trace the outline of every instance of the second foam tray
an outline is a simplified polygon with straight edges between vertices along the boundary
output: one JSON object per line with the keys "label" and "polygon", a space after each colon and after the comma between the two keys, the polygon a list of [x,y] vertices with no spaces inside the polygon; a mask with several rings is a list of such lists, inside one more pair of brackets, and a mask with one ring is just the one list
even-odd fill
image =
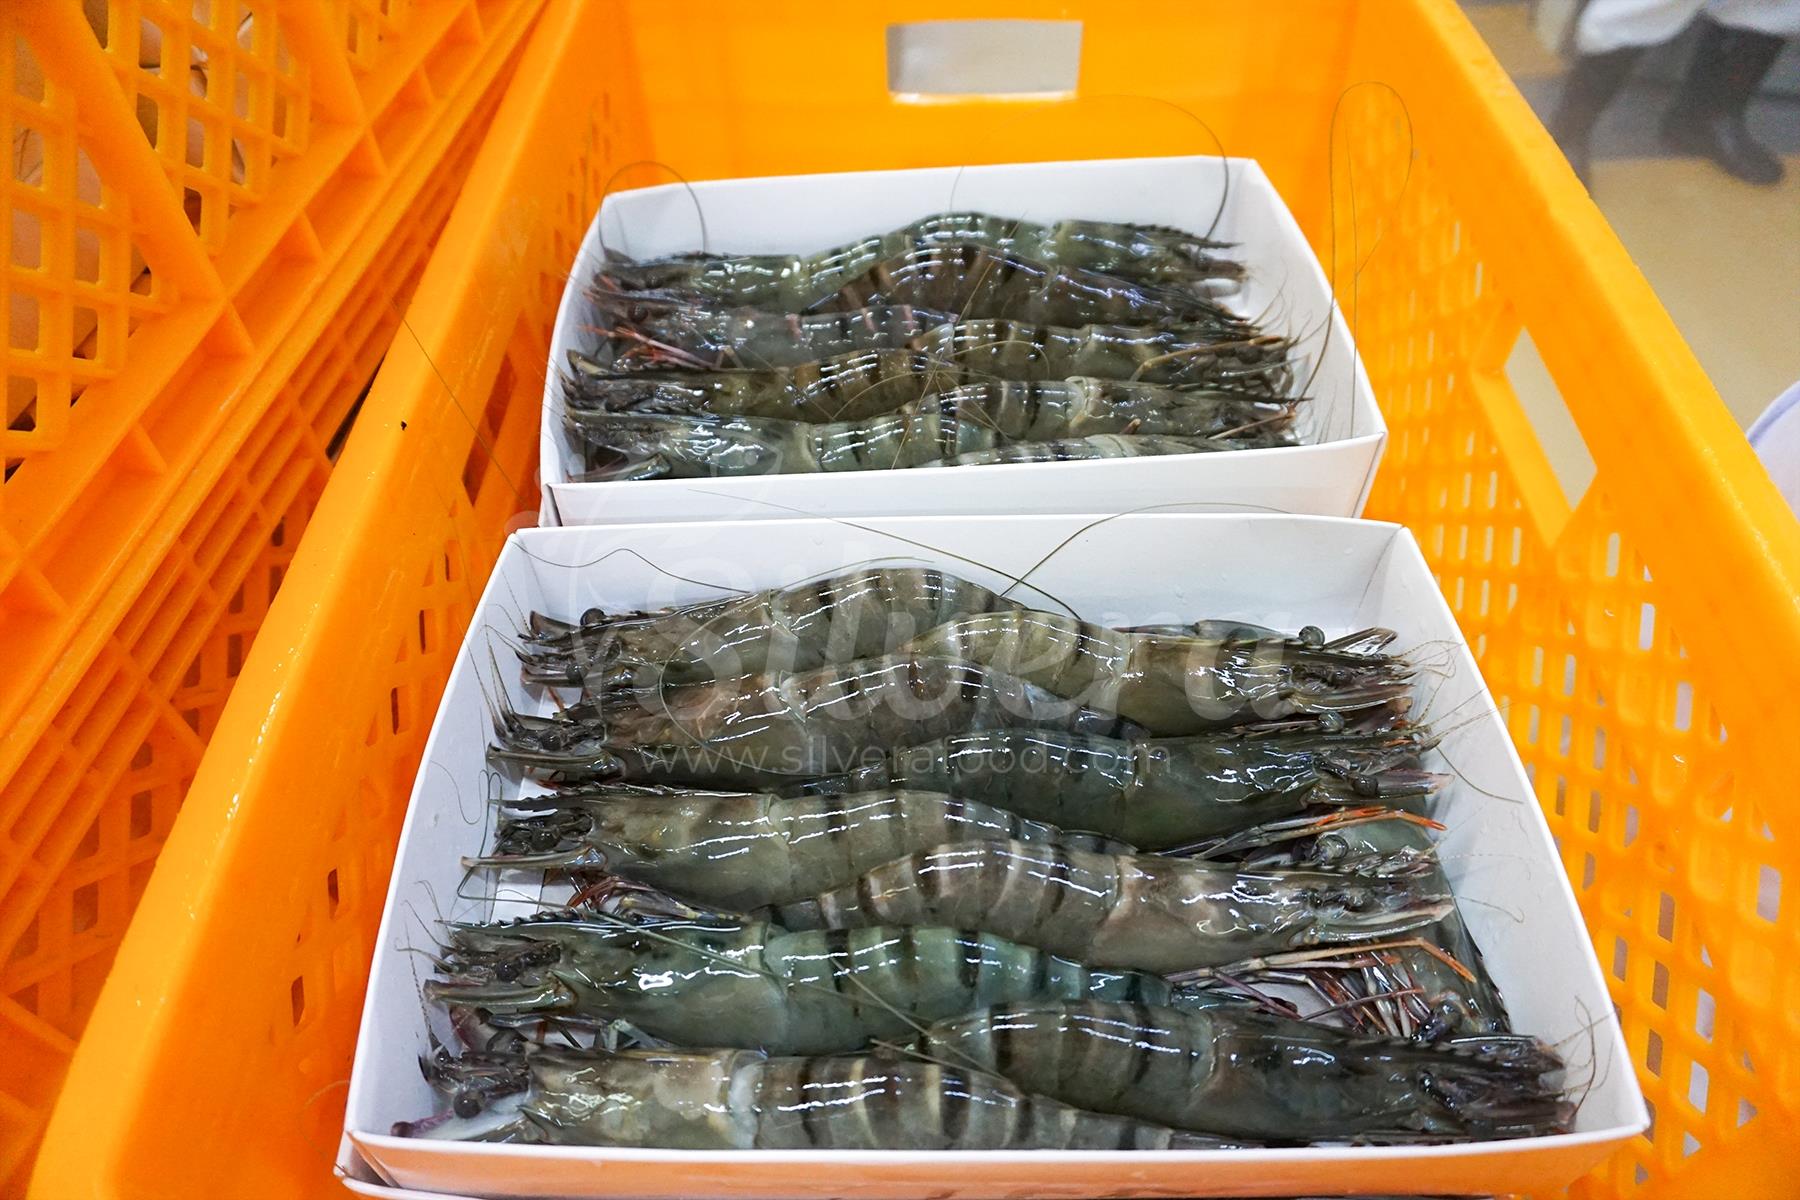
{"label": "second foam tray", "polygon": [[[616,193],[603,202],[570,269],[552,340],[540,443],[546,524],[832,515],[1116,512],[1178,503],[1338,516],[1360,515],[1387,432],[1325,273],[1285,204],[1255,160],[1171,157],[824,174],[677,184]],[[1042,223],[1079,218],[1172,226],[1230,242],[1248,270],[1247,283],[1224,303],[1295,340],[1295,376],[1310,398],[1298,411],[1300,446],[1149,458],[824,474],[574,483],[575,448],[564,429],[562,379],[570,351],[593,351],[599,314],[583,292],[610,250],[639,260],[705,250],[714,253],[813,253],[951,210],[975,210]]]}

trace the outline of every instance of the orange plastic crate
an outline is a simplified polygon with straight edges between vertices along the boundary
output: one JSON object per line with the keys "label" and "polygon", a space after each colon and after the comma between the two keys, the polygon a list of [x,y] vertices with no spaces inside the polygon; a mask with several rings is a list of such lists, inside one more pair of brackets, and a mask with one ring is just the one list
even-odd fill
{"label": "orange plastic crate", "polygon": [[0,938],[0,1192],[17,1193],[65,1068],[233,683],[327,480],[356,405],[372,378],[493,116],[536,6],[532,1],[237,4],[116,0],[112,3],[18,3],[0,13],[0,120],[13,160],[0,213],[7,256],[5,477],[0,494]]}
{"label": "orange plastic crate", "polygon": [[[34,1181],[34,1197],[326,1196],[368,959],[411,776],[461,632],[506,530],[534,518],[533,453],[548,330],[577,241],[605,189],[670,178],[634,164],[653,157],[689,177],[1208,151],[1214,143],[1261,160],[1335,274],[1394,435],[1370,512],[1416,529],[1501,699],[1579,890],[1657,1118],[1651,1134],[1575,1189],[1580,1197],[1787,1196],[1800,1090],[1800,913],[1792,894],[1800,837],[1780,723],[1800,661],[1800,532],[1656,300],[1499,67],[1450,0],[1236,6],[1131,0],[1090,8],[1031,2],[846,4],[792,0],[694,14],[650,0],[592,0],[548,9],[254,649],[246,661],[76,1058]],[[894,97],[885,88],[884,36],[889,22],[975,17],[1083,19],[1082,84],[1063,97]],[[1594,486],[1570,508],[1501,367],[1522,329],[1537,343],[1597,464]]]}

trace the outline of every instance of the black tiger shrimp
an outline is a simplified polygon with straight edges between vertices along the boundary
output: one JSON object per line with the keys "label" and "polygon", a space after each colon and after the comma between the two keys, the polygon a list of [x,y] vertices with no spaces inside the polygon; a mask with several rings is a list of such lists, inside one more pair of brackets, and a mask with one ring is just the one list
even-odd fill
{"label": "black tiger shrimp", "polygon": [[1022,1088],[1077,1105],[1216,1135],[1298,1143],[1347,1139],[1400,1142],[1518,1138],[1567,1132],[1574,1110],[1553,1081],[1564,1068],[1555,1051],[1535,1038],[1507,1035],[1462,1038],[1431,1045],[1366,1036],[1244,1009],[1183,1010],[1139,1004],[1089,1000],[1008,1005],[941,1022],[916,1040],[913,1048],[931,1060],[967,1063],[1001,1074]]}
{"label": "black tiger shrimp", "polygon": [[469,867],[594,869],[642,883],[698,903],[736,909],[762,908],[820,893],[854,880],[863,871],[918,850],[953,842],[1006,838],[1035,843],[1049,841],[1101,853],[1128,853],[1132,847],[1102,837],[1070,832],[990,806],[933,793],[889,790],[827,796],[795,796],[646,789],[615,791],[601,789],[548,794],[506,803],[492,853],[466,860]]}
{"label": "black tiger shrimp", "polygon": [[893,566],[853,570],[794,585],[647,612],[608,612],[593,608],[572,624],[533,612],[520,652],[527,682],[603,689],[623,683],[679,685],[775,670],[805,670],[882,654],[918,633],[961,615],[1021,609],[1024,605],[950,573],[933,568]]}
{"label": "black tiger shrimp", "polygon": [[958,313],[964,318],[997,318],[1076,325],[1095,322],[1136,323],[1194,323],[1229,338],[1257,333],[1254,323],[1213,300],[1176,287],[1141,282],[1082,268],[1053,264],[975,242],[951,242],[914,248],[875,263],[836,290],[806,305],[806,312],[853,312],[876,304],[907,305]]}
{"label": "black tiger shrimp", "polygon": [[893,411],[910,402],[957,386],[973,376],[970,371],[920,351],[908,349],[872,349],[784,366],[703,370],[677,368],[610,372],[592,359],[573,351],[570,356],[571,373],[564,378],[566,422],[577,435],[604,430],[622,414],[768,418],[819,423],[861,420]]}
{"label": "black tiger shrimp", "polygon": [[857,1051],[878,1039],[914,1036],[931,1023],[996,1004],[1038,1000],[1106,999],[1185,1007],[1238,1003],[1229,993],[1167,981],[1149,973],[1092,968],[984,933],[925,926],[875,927],[850,931],[788,931],[764,921],[719,919],[633,923],[592,911],[566,909],[501,923],[452,925],[439,957],[440,977],[425,983],[425,998],[448,1007],[459,1026],[466,1021],[497,1029],[528,1028],[549,1019],[559,1027],[618,1028],[678,1046],[758,1049],[774,1054],[811,1055]]}
{"label": "black tiger shrimp", "polygon": [[837,889],[774,909],[775,919],[790,928],[854,928],[879,924],[927,924],[979,929],[1098,967],[1119,967],[1170,974],[1224,966],[1307,947],[1366,941],[1410,932],[1441,920],[1451,909],[1451,896],[1414,877],[1365,877],[1330,871],[1248,870],[1157,855],[1104,855],[1043,843],[981,841],[942,846],[877,866]]}
{"label": "black tiger shrimp", "polygon": [[1212,328],[1187,324],[1090,324],[1073,326],[1000,319],[965,319],[933,325],[912,337],[907,345],[935,359],[977,372],[984,378],[1037,381],[1084,377],[1175,386],[1231,388],[1256,399],[1281,400],[1290,396],[1296,383],[1289,338],[1250,330],[1222,334]]}
{"label": "black tiger shrimp", "polygon": [[897,653],[797,672],[769,672],[667,689],[628,682],[547,718],[506,711],[496,714],[497,743],[489,749],[493,761],[561,779],[617,779],[734,787],[840,773],[862,765],[872,754],[918,738],[988,728],[1039,726],[1108,733],[1135,727],[1113,715],[1090,710],[1013,676],[975,664],[930,656]]}
{"label": "black tiger shrimp", "polygon": [[[1219,405],[1193,422],[1224,426],[1218,435],[1175,435],[1144,430],[1125,432],[1130,423],[1118,420],[1121,431],[1033,441],[1009,439],[997,430],[984,407],[948,393],[909,405],[893,414],[864,421],[818,424],[749,418],[619,415],[579,428],[587,469],[571,478],[582,481],[733,477],[1122,458],[1260,448],[1293,444],[1284,429],[1264,427],[1287,418],[1250,409],[1222,417]],[[1191,409],[1156,424],[1185,423]],[[1226,437],[1225,432],[1242,429],[1244,436]]]}
{"label": "black tiger shrimp", "polygon": [[601,274],[622,291],[690,299],[701,304],[746,306],[795,311],[838,289],[876,263],[917,247],[948,243],[975,242],[1053,263],[1201,291],[1230,290],[1244,278],[1243,264],[1217,253],[1230,245],[1168,227],[1067,219],[1048,226],[976,212],[953,212],[926,217],[895,230],[810,255],[773,254],[721,256],[690,254],[638,262],[611,251]]}
{"label": "black tiger shrimp", "polygon": [[772,1058],[750,1049],[699,1052],[536,1049],[525,1052],[469,1052],[454,1058],[445,1053],[421,1063],[428,1080],[449,1098],[448,1110],[421,1120],[395,1124],[393,1135],[453,1140],[705,1150],[791,1150],[1214,1149],[1243,1144],[1077,1109],[1045,1097],[1028,1095],[994,1074],[951,1066],[859,1056]]}
{"label": "black tiger shrimp", "polygon": [[943,623],[913,639],[900,652],[941,656],[983,664],[1104,712],[1116,713],[1156,735],[1178,735],[1318,713],[1351,713],[1380,708],[1410,694],[1413,670],[1404,658],[1382,652],[1395,635],[1390,631],[1369,628],[1320,645],[1302,638],[1242,639],[1126,633],[1054,613],[1025,610],[971,615]]}
{"label": "black tiger shrimp", "polygon": [[995,730],[960,734],[900,748],[843,779],[810,785],[851,790],[887,786],[935,791],[989,803],[1037,820],[1106,834],[1153,851],[1224,836],[1321,805],[1352,806],[1376,803],[1421,808],[1440,785],[1439,778],[1416,768],[1417,758],[1436,741],[1428,729],[1405,722],[1375,729],[1244,731],[1130,741],[1044,730]]}
{"label": "black tiger shrimp", "polygon": [[878,305],[859,310],[819,314],[779,313],[753,308],[714,309],[691,304],[637,301],[618,294],[590,291],[602,340],[594,356],[585,356],[597,371],[612,372],[641,368],[682,367],[708,370],[794,366],[864,351],[908,349],[915,337],[955,321],[955,314],[898,305]]}
{"label": "black tiger shrimp", "polygon": [[[586,459],[585,479],[684,478],[896,469],[966,461],[966,455],[987,454],[1003,461],[1052,461],[1060,456],[1037,447],[1081,438],[1083,445],[1101,445],[1100,435],[1112,435],[1127,448],[1155,446],[1157,437],[1210,439],[1204,450],[1294,445],[1293,405],[1225,391],[1179,390],[1160,385],[1079,378],[1057,381],[967,384],[914,399],[878,416],[825,422],[712,414],[709,402],[690,412],[647,411],[650,406],[603,412],[569,409],[564,422]],[[1126,457],[1116,450],[1082,457]]]}

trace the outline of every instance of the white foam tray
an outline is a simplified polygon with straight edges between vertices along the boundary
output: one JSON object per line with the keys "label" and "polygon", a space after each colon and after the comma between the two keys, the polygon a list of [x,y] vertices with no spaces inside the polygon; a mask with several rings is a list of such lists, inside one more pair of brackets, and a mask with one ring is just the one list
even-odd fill
{"label": "white foam tray", "polygon": [[[1291,214],[1257,163],[1247,159],[1171,157],[867,172],[714,181],[619,192],[606,198],[571,266],[554,328],[541,424],[542,524],[893,514],[1120,512],[1180,501],[1250,510],[1352,516],[1361,513],[1387,431],[1323,271]],[[1206,232],[1238,244],[1251,276],[1229,305],[1245,314],[1266,314],[1269,328],[1299,338],[1298,375],[1304,380],[1323,356],[1299,421],[1302,446],[1125,460],[719,479],[576,483],[569,476],[578,459],[563,424],[561,379],[570,349],[592,349],[596,315],[582,291],[608,247],[641,259],[700,249],[737,253],[818,251],[954,208],[1046,222],[1069,217],[1144,222]]]}
{"label": "white foam tray", "polygon": [[[1358,1192],[1545,1192],[1565,1185],[1646,1126],[1647,1116],[1594,954],[1546,826],[1510,741],[1412,536],[1399,525],[1312,517],[1141,514],[1109,519],[1070,516],[874,519],[857,528],[826,520],[635,525],[521,530],[504,547],[444,696],[415,785],[381,927],[348,1099],[342,1172],[380,1195],[384,1186],[494,1196],[958,1197],[1131,1195],[1234,1196]],[[1459,773],[1441,803],[1445,868],[1488,965],[1508,1000],[1517,1028],[1563,1046],[1576,1087],[1590,1086],[1571,1134],[1507,1142],[1425,1147],[1133,1153],[1111,1152],[706,1152],[457,1144],[389,1137],[390,1127],[439,1107],[416,1065],[429,1046],[419,988],[429,919],[489,919],[524,911],[517,903],[459,900],[459,856],[479,852],[486,832],[483,789],[517,790],[483,769],[490,722],[481,689],[503,688],[522,711],[545,712],[550,702],[520,685],[502,640],[534,609],[567,616],[593,606],[632,609],[713,598],[728,591],[789,584],[875,561],[928,563],[997,588],[1021,573],[1102,624],[1164,623],[1219,616],[1291,628],[1314,622],[1333,635],[1374,624],[1398,629],[1402,646],[1427,647],[1444,672],[1426,685],[1426,717],[1455,713],[1434,769]]]}

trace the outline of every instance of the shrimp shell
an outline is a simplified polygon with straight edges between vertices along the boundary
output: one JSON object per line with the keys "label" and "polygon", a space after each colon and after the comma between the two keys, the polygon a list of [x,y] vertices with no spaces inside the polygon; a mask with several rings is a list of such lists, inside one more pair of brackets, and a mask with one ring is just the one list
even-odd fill
{"label": "shrimp shell", "polygon": [[827,796],[782,797],[750,793],[673,793],[661,796],[599,790],[541,796],[509,803],[496,836],[496,853],[464,860],[469,867],[532,867],[594,868],[651,886],[700,904],[747,910],[796,900],[852,882],[862,871],[921,849],[952,842],[1009,838],[1032,843],[1053,841],[1103,853],[1129,852],[1129,846],[1091,835],[1073,834],[987,805],[926,792],[886,791]]}
{"label": "shrimp shell", "polygon": [[879,261],[921,246],[968,241],[1023,254],[1045,261],[1201,291],[1233,287],[1245,275],[1242,263],[1211,253],[1227,246],[1187,232],[1164,227],[1066,219],[1048,227],[972,211],[927,217],[885,234],[866,238],[811,255],[773,254],[726,256],[688,255],[639,262],[610,251],[603,274],[621,290],[690,300],[695,303],[796,310],[838,289]]}
{"label": "shrimp shell", "polygon": [[1416,725],[1374,732],[1296,732],[1252,737],[1239,732],[1129,741],[1043,730],[998,730],[967,733],[901,748],[845,783],[845,787],[888,786],[936,791],[980,801],[1059,826],[1097,831],[1153,851],[1232,834],[1264,822],[1301,813],[1314,804],[1406,803],[1419,808],[1438,787],[1437,778],[1404,767],[1433,742],[1430,732]]}
{"label": "shrimp shell", "polygon": [[591,359],[597,371],[618,371],[658,367],[685,367],[705,370],[794,366],[863,351],[907,349],[914,338],[954,320],[954,315],[901,305],[876,305],[865,309],[820,314],[778,313],[752,308],[717,309],[663,302],[647,303],[599,290],[590,290],[588,298],[596,307],[602,341]]}
{"label": "shrimp shell", "polygon": [[1452,909],[1449,892],[1431,892],[1416,878],[1355,877],[1334,872],[1246,871],[1155,855],[1099,855],[1048,844],[988,840],[943,846],[878,866],[838,889],[776,909],[775,918],[790,928],[855,928],[876,924],[927,924],[979,929],[1097,967],[1121,967],[1166,974],[1231,964],[1309,946],[1385,937],[1436,923]]}
{"label": "shrimp shell", "polygon": [[571,353],[572,374],[564,376],[567,419],[576,431],[599,425],[610,415],[620,413],[728,417],[752,417],[815,422],[859,420],[894,411],[911,401],[956,386],[970,377],[971,372],[914,350],[876,348],[788,366],[710,370],[683,368],[610,372],[582,354]]}
{"label": "shrimp shell", "polygon": [[1564,1066],[1552,1049],[1533,1038],[1513,1036],[1460,1039],[1432,1046],[1364,1036],[1326,1026],[1239,1009],[1187,1011],[1129,1003],[1082,1001],[1005,1006],[940,1023],[916,1041],[918,1053],[992,1070],[1025,1089],[1070,1103],[1214,1135],[1301,1142],[1342,1139],[1459,1141],[1544,1136],[1568,1131],[1573,1110],[1550,1081]]}
{"label": "shrimp shell", "polygon": [[1028,1096],[995,1075],[948,1066],[856,1056],[772,1058],[747,1050],[606,1052],[544,1049],[525,1055],[471,1054],[426,1064],[432,1082],[455,1097],[451,1112],[394,1127],[394,1135],[443,1139],[704,1150],[793,1150],[1214,1149],[1233,1143],[1105,1114],[1083,1112],[1044,1097]]}
{"label": "shrimp shell", "polygon": [[849,931],[787,931],[763,921],[664,922],[644,927],[569,910],[500,924],[454,926],[441,955],[446,977],[425,983],[426,998],[456,1009],[478,1009],[496,1026],[529,1026],[545,1019],[601,1026],[618,1020],[676,1046],[760,1049],[773,1054],[809,1055],[857,1051],[873,1040],[915,1035],[930,1023],[996,1004],[1048,999],[1109,999],[1184,1006],[1233,1002],[1227,993],[1175,985],[1148,973],[1095,969],[987,934],[934,927],[878,927]]}
{"label": "shrimp shell", "polygon": [[[1189,393],[1148,385],[1088,380],[1043,383],[1005,383],[961,387],[908,403],[891,413],[866,419],[825,423],[677,415],[570,414],[567,427],[585,455],[588,469],[581,479],[682,478],[860,471],[981,462],[1026,462],[1158,452],[1196,452],[1195,438],[1215,438],[1199,444],[1204,450],[1293,445],[1291,406],[1219,393]],[[1033,441],[1066,433],[1080,440]]]}
{"label": "shrimp shell", "polygon": [[905,304],[961,314],[963,318],[996,318],[1064,324],[1193,322],[1239,337],[1259,333],[1254,324],[1214,301],[1177,288],[1141,282],[1076,267],[1054,265],[976,243],[964,242],[917,247],[876,263],[832,293],[807,306],[807,312],[855,311],[876,304]]}
{"label": "shrimp shell", "polygon": [[594,608],[573,625],[534,613],[520,656],[527,682],[602,687],[639,678],[639,671],[654,672],[640,681],[646,684],[679,685],[774,670],[801,671],[885,653],[920,632],[960,615],[1025,607],[988,589],[933,567],[879,567],[851,571],[808,582],[650,612],[609,613]]}
{"label": "shrimp shell", "polygon": [[907,344],[939,361],[954,364],[988,378],[1031,381],[1086,377],[1183,387],[1204,386],[1233,389],[1253,398],[1278,401],[1289,394],[1295,382],[1290,340],[1278,335],[1191,324],[1089,324],[1072,326],[999,319],[962,320],[922,329]]}
{"label": "shrimp shell", "polygon": [[902,652],[955,658],[986,665],[1102,711],[1118,713],[1156,735],[1179,735],[1318,712],[1350,712],[1376,708],[1408,694],[1411,670],[1402,658],[1355,648],[1363,642],[1392,640],[1387,631],[1367,631],[1321,647],[1297,638],[1251,641],[1126,633],[1052,613],[1024,611],[970,615],[936,626],[901,648]]}

